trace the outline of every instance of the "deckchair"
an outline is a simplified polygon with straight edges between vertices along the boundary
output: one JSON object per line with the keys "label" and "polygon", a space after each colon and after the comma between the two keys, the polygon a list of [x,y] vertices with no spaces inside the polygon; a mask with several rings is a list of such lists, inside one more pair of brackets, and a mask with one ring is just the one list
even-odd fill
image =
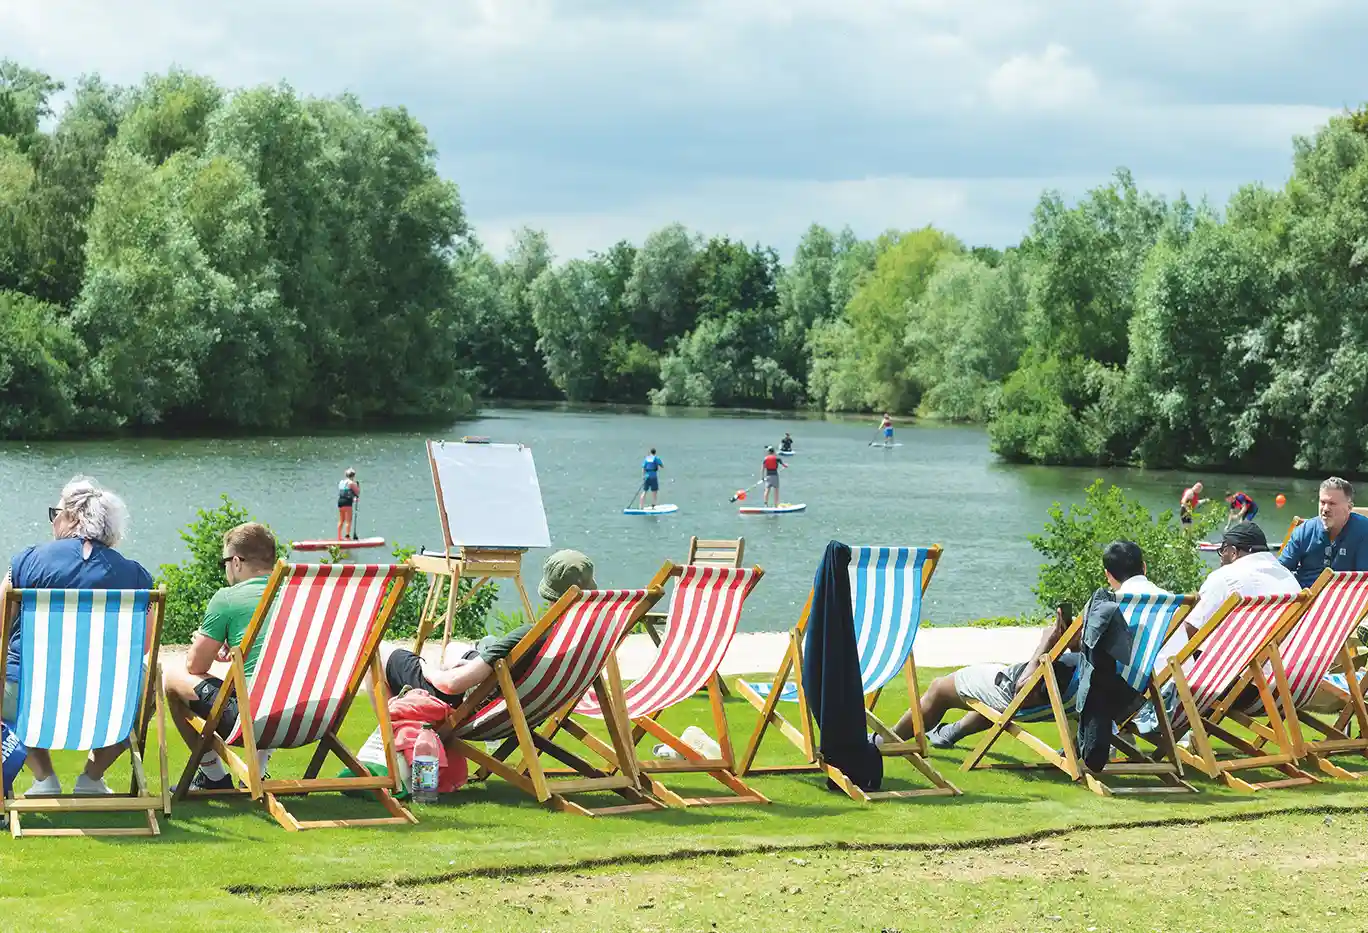
{"label": "deckchair", "polygon": [[[191,751],[175,795],[176,799],[216,796],[248,796],[261,803],[286,830],[412,824],[418,821],[393,799],[398,771],[388,707],[386,682],[379,660],[380,640],[414,572],[409,565],[286,564],[277,563],[240,645],[232,646],[229,672],[208,717],[201,719],[173,697],[171,711]],[[339,732],[364,679],[369,679],[389,774],[374,777],[340,739]],[[385,817],[325,820],[298,820],[281,801],[281,796],[370,790],[389,815]],[[301,779],[268,778],[262,773],[256,752],[263,749],[299,748],[313,745],[316,749]],[[228,790],[192,791],[188,786],[204,752],[214,750],[242,786]],[[330,752],[352,773],[352,777],[322,778],[318,775]],[[228,698],[238,697],[239,716],[222,738],[218,731]],[[247,677],[243,660],[260,640],[261,648],[254,674]],[[244,748],[245,762],[229,748],[237,744]]]}
{"label": "deckchair", "polygon": [[[129,793],[103,796],[0,797],[13,836],[159,835],[158,813],[169,815],[164,705],[158,658],[165,601],[165,588],[150,591],[23,589],[7,591],[1,613],[0,660],[7,656],[12,620],[17,617],[23,634],[16,731],[25,746],[55,750],[92,750],[127,742],[132,774]],[[137,812],[144,815],[147,827],[127,828],[101,827],[39,829],[23,828],[20,815],[34,812],[69,813]],[[148,729],[154,710],[157,718],[160,791],[154,794],[148,786],[144,764]],[[0,700],[6,684],[0,679]]]}
{"label": "deckchair", "polygon": [[[1305,611],[1312,595],[1306,590],[1293,595],[1229,597],[1156,676],[1155,685],[1159,690],[1170,681],[1174,684],[1178,702],[1170,717],[1172,733],[1179,736],[1190,729],[1192,750],[1180,745],[1176,748],[1182,760],[1212,778],[1222,780],[1232,788],[1249,791],[1317,782],[1317,778],[1295,766],[1296,754],[1285,750],[1292,746],[1262,664],[1270,661],[1275,679],[1285,687],[1285,676],[1278,653],[1266,651],[1280,642]],[[1230,689],[1247,670],[1259,697],[1259,706],[1277,740],[1279,751],[1268,753],[1221,725],[1238,698]],[[1256,782],[1239,778],[1235,772],[1272,768],[1285,776],[1280,780]],[[1223,741],[1223,749],[1212,744],[1213,737]],[[1133,723],[1123,727],[1133,733]]]}
{"label": "deckchair", "polygon": [[[1285,676],[1285,685],[1280,683],[1271,658],[1262,664],[1264,676],[1275,680],[1274,700],[1286,726],[1285,735],[1291,746],[1281,748],[1301,761],[1308,760],[1327,774],[1345,779],[1359,776],[1332,763],[1329,756],[1348,752],[1368,756],[1368,715],[1349,644],[1350,636],[1368,613],[1368,571],[1338,572],[1325,569],[1310,588],[1311,600],[1303,615],[1275,647]],[[1337,663],[1345,697],[1345,708],[1338,722],[1325,722],[1308,709],[1319,688]],[[1227,716],[1257,735],[1253,745],[1260,747],[1280,741],[1278,731],[1261,721],[1262,704],[1256,701],[1242,708],[1233,705]],[[1229,691],[1236,704],[1253,679],[1252,673],[1246,672]],[[1358,737],[1349,737],[1345,717],[1357,724]],[[1317,731],[1324,738],[1307,740],[1306,729]]]}
{"label": "deckchair", "polygon": [[[611,814],[664,808],[664,804],[642,791],[627,722],[622,713],[622,689],[614,653],[628,632],[662,595],[662,589],[654,584],[645,589],[583,591],[572,585],[505,657],[495,662],[491,676],[467,693],[461,705],[450,714],[444,729],[448,750],[471,759],[481,767],[476,780],[493,773],[553,809],[585,815]],[[533,732],[556,712],[576,703],[592,685],[604,708],[604,718],[615,758],[621,765],[616,774],[605,773],[562,746]],[[591,808],[569,798],[571,794],[611,791],[628,801],[624,805]],[[543,753],[569,767],[578,776],[554,780],[540,762]],[[506,761],[513,752],[521,752],[521,767]],[[491,754],[483,743],[501,740],[500,746]]]}
{"label": "deckchair", "polygon": [[[803,645],[813,598],[811,592],[790,637],[790,642],[773,682],[752,684],[738,678],[735,689],[761,713],[737,768],[737,774],[820,771],[856,801],[931,795],[957,795],[961,793],[928,761],[928,743],[919,715],[917,678],[913,647],[920,624],[924,594],[942,554],[941,546],[922,547],[852,547],[849,570],[855,629],[867,724],[884,742],[878,747],[884,757],[905,759],[933,784],[929,789],[865,792],[839,769],[821,759],[814,737],[814,725],[803,682]],[[900,672],[905,673],[909,706],[914,716],[914,737],[906,741],[900,738],[872,712],[882,692]],[[755,766],[760,742],[771,724],[804,754],[802,764]],[[778,711],[779,702],[796,702],[798,728]]]}
{"label": "deckchair", "polygon": [[[668,624],[659,652],[645,674],[626,689],[623,698],[624,715],[633,725],[633,749],[647,735],[671,748],[680,756],[678,760],[636,760],[635,766],[653,795],[671,805],[680,807],[734,803],[769,803],[767,798],[738,778],[718,670],[738,627],[744,602],[764,573],[758,566],[750,569],[727,567],[666,565],[651,583],[661,587],[674,577],[677,582],[668,613]],[[707,758],[657,721],[660,714],[702,689],[708,694],[720,757]],[[651,775],[683,773],[706,773],[734,792],[730,795],[710,797],[682,797]],[[575,736],[615,768],[620,765],[613,750],[563,712],[549,720],[540,733],[549,739],[562,729]],[[573,709],[573,714],[601,720],[607,717],[596,692],[589,691]]]}
{"label": "deckchair", "polygon": [[[744,553],[744,538],[730,539],[702,539],[691,537],[684,564],[688,566],[721,567],[741,567]],[[659,648],[662,641],[660,627],[665,624],[667,617],[666,613],[653,610],[645,615],[642,624],[648,635]],[[729,695],[724,684],[722,688],[724,696]]]}
{"label": "deckchair", "polygon": [[[1100,795],[1192,792],[1196,789],[1183,780],[1183,771],[1152,674],[1161,648],[1195,605],[1196,597],[1173,594],[1133,593],[1120,595],[1117,602],[1131,632],[1131,656],[1118,672],[1129,686],[1155,703],[1160,719],[1162,737],[1157,755],[1146,755],[1120,734],[1113,737],[1113,745],[1124,757],[1108,763],[1101,774],[1087,773],[1081,764],[1069,715],[1079,684],[1077,667],[1068,685],[1060,684],[1053,667],[1081,630],[1085,617],[1081,613],[1051,646],[1005,710],[998,712],[977,701],[969,700],[970,708],[994,723],[963,763],[961,769],[1054,766]],[[1003,734],[1014,737],[1044,760],[1038,763],[984,763],[983,758]],[[1113,786],[1103,779],[1109,775],[1144,775],[1158,777],[1160,786]],[[1051,742],[1047,742],[1023,728],[1024,724],[1052,720]],[[1041,683],[1045,684],[1048,702],[1033,705],[1028,702]]]}

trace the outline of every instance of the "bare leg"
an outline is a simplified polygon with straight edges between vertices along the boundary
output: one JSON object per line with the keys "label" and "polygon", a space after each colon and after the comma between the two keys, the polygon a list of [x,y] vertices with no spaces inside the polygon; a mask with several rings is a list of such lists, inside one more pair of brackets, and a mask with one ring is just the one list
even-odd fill
{"label": "bare leg", "polygon": [[[967,706],[955,689],[953,675],[946,675],[933,680],[923,694],[919,701],[920,710],[924,728],[929,731],[939,725],[945,714],[951,709],[967,709]],[[913,737],[915,720],[910,710],[899,719],[892,729],[901,739],[907,740]]]}
{"label": "bare leg", "polygon": [[50,753],[47,749],[30,748],[27,753],[26,764],[36,780],[41,781],[46,780],[54,774]]}
{"label": "bare leg", "polygon": [[339,514],[337,526],[336,540],[342,540],[344,522],[343,513],[339,510]]}
{"label": "bare leg", "polygon": [[123,753],[128,747],[128,742],[122,742],[115,745],[93,750],[89,754],[84,770],[85,776],[92,780],[101,779],[106,771]]}

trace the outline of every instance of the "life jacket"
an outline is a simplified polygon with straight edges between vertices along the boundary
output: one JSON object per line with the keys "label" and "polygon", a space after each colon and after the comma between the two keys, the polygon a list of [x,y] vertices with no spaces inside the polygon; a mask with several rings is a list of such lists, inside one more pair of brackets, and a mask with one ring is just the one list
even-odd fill
{"label": "life jacket", "polygon": [[344,479],[338,484],[338,507],[345,507],[354,505],[356,497],[356,492],[352,480]]}

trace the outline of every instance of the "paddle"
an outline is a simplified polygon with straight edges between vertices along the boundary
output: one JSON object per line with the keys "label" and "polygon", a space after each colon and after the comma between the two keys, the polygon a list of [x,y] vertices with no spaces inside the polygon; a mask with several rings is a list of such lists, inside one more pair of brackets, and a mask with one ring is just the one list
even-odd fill
{"label": "paddle", "polygon": [[643,479],[639,484],[632,496],[627,507],[624,508],[632,508],[634,503],[638,501],[638,497],[645,487],[645,480]]}
{"label": "paddle", "polygon": [[351,534],[351,540],[358,540],[357,531],[357,517],[359,509],[359,497],[353,503],[352,511]]}
{"label": "paddle", "polygon": [[762,479],[751,486],[744,489],[739,490],[731,496],[729,502],[735,502],[739,500],[745,500],[749,490],[757,487],[763,484],[764,480]]}

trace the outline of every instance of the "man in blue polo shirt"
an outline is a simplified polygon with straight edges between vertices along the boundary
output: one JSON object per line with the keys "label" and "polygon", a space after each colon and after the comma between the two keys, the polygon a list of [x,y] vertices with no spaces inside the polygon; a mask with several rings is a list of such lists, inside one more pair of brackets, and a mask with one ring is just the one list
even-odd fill
{"label": "man in blue polo shirt", "polygon": [[1341,477],[1330,477],[1320,485],[1318,516],[1302,523],[1290,536],[1279,556],[1279,561],[1296,575],[1303,588],[1309,587],[1326,567],[1337,571],[1368,570],[1368,516],[1353,512],[1353,486]]}

